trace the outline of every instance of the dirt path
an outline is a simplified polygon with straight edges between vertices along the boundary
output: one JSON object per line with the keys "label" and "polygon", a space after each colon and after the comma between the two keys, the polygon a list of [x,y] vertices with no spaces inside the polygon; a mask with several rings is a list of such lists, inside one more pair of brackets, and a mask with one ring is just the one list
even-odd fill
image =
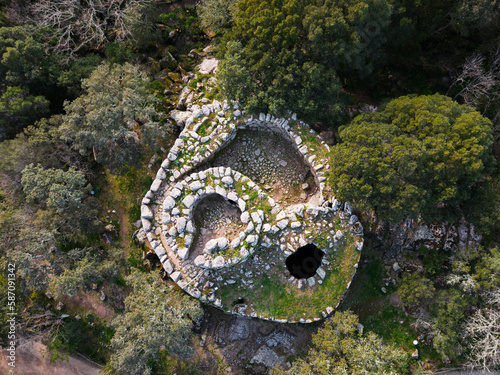
{"label": "dirt path", "polygon": [[[16,350],[16,355],[15,368],[8,366],[7,353],[5,350],[0,350],[0,374],[33,375],[97,375],[102,366],[96,364],[77,355],[70,355],[68,361],[57,361],[51,364],[47,354],[44,359],[44,352],[47,348],[42,343],[35,341],[21,338]],[[11,374],[8,370],[12,370]]]}
{"label": "dirt path", "polygon": [[125,209],[123,208],[121,204],[118,210],[118,212],[120,219],[120,233],[121,245],[123,249],[127,249],[130,248],[130,237],[128,232],[127,217],[125,213]]}

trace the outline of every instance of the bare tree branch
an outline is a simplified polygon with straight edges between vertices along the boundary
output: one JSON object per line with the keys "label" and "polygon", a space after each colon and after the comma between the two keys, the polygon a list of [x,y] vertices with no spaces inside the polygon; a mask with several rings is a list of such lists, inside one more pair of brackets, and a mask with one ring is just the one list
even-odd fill
{"label": "bare tree branch", "polygon": [[473,368],[481,368],[489,371],[491,367],[500,366],[500,289],[488,293],[487,302],[488,307],[478,311],[470,318],[465,327],[465,336],[471,339],[472,343],[470,347],[471,351],[469,358],[469,365]]}
{"label": "bare tree branch", "polygon": [[99,48],[111,37],[121,41],[134,38],[132,29],[140,22],[143,12],[156,0],[39,0],[30,7],[32,16],[30,20],[38,29],[46,31],[52,42],[52,49],[58,52],[66,52],[71,55],[83,48]]}

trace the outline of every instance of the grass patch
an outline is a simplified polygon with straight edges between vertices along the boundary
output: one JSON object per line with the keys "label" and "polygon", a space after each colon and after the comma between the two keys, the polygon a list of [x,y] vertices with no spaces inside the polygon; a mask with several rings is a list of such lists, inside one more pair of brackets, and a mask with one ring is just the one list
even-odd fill
{"label": "grass patch", "polygon": [[346,246],[337,250],[334,254],[335,259],[330,259],[332,270],[328,272],[322,284],[312,289],[308,287],[303,291],[288,283],[289,272],[282,261],[276,261],[271,253],[263,252],[259,254],[267,264],[276,264],[271,270],[252,277],[254,289],[250,290],[244,284],[237,287],[230,285],[221,286],[219,292],[225,309],[231,309],[231,302],[243,296],[247,302],[252,305],[257,314],[283,319],[297,320],[301,318],[322,317],[321,313],[328,306],[334,307],[340,301],[348,283],[354,272],[353,265],[359,260],[359,252],[352,246]]}

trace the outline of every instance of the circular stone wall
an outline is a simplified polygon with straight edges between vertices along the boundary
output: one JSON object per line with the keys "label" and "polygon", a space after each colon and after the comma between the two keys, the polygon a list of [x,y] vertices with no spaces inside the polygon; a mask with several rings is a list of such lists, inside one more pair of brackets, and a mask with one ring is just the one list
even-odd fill
{"label": "circular stone wall", "polygon": [[[307,125],[296,119],[295,115],[285,119],[262,114],[257,118],[246,116],[237,108],[216,102],[201,107],[193,106],[192,114],[161,167],[141,205],[141,218],[150,244],[158,256],[165,270],[178,285],[194,297],[232,313],[285,322],[312,322],[330,314],[342,299],[356,270],[363,243],[362,227],[348,203],[343,204],[334,198],[325,183],[328,172],[327,155],[329,148]],[[311,175],[308,182],[290,180],[289,184],[310,192],[299,199],[277,199],[275,189],[268,189],[264,180],[254,180],[237,170],[241,165],[230,160],[242,160],[276,152],[268,143],[252,144],[253,151],[241,159],[227,157],[224,152],[234,151],[229,146],[240,129],[262,130],[278,132],[299,157]],[[200,244],[194,240],[200,235],[194,219],[195,209],[200,202],[214,196],[238,208],[240,215],[240,231],[236,233],[219,230],[217,236]],[[322,256],[314,257],[314,268],[309,257],[292,256],[296,250],[309,246],[320,249]],[[287,269],[287,259],[295,259],[295,267],[315,270],[302,276]],[[209,164],[214,161],[226,160],[227,165]],[[292,186],[283,186],[284,191]]]}

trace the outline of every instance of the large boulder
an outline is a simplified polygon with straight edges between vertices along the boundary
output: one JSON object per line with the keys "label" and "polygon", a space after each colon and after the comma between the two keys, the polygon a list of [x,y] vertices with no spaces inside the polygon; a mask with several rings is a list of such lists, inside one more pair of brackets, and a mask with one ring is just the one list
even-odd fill
{"label": "large boulder", "polygon": [[216,72],[218,65],[219,60],[212,58],[207,58],[203,60],[198,69],[200,73],[204,74],[208,74],[214,72]]}
{"label": "large boulder", "polygon": [[208,254],[212,254],[218,247],[218,240],[216,239],[212,239],[207,242],[204,248],[203,253]]}
{"label": "large boulder", "polygon": [[183,127],[185,124],[186,120],[192,116],[193,115],[191,111],[190,111],[171,110],[169,115],[171,119],[175,121],[178,126]]}

